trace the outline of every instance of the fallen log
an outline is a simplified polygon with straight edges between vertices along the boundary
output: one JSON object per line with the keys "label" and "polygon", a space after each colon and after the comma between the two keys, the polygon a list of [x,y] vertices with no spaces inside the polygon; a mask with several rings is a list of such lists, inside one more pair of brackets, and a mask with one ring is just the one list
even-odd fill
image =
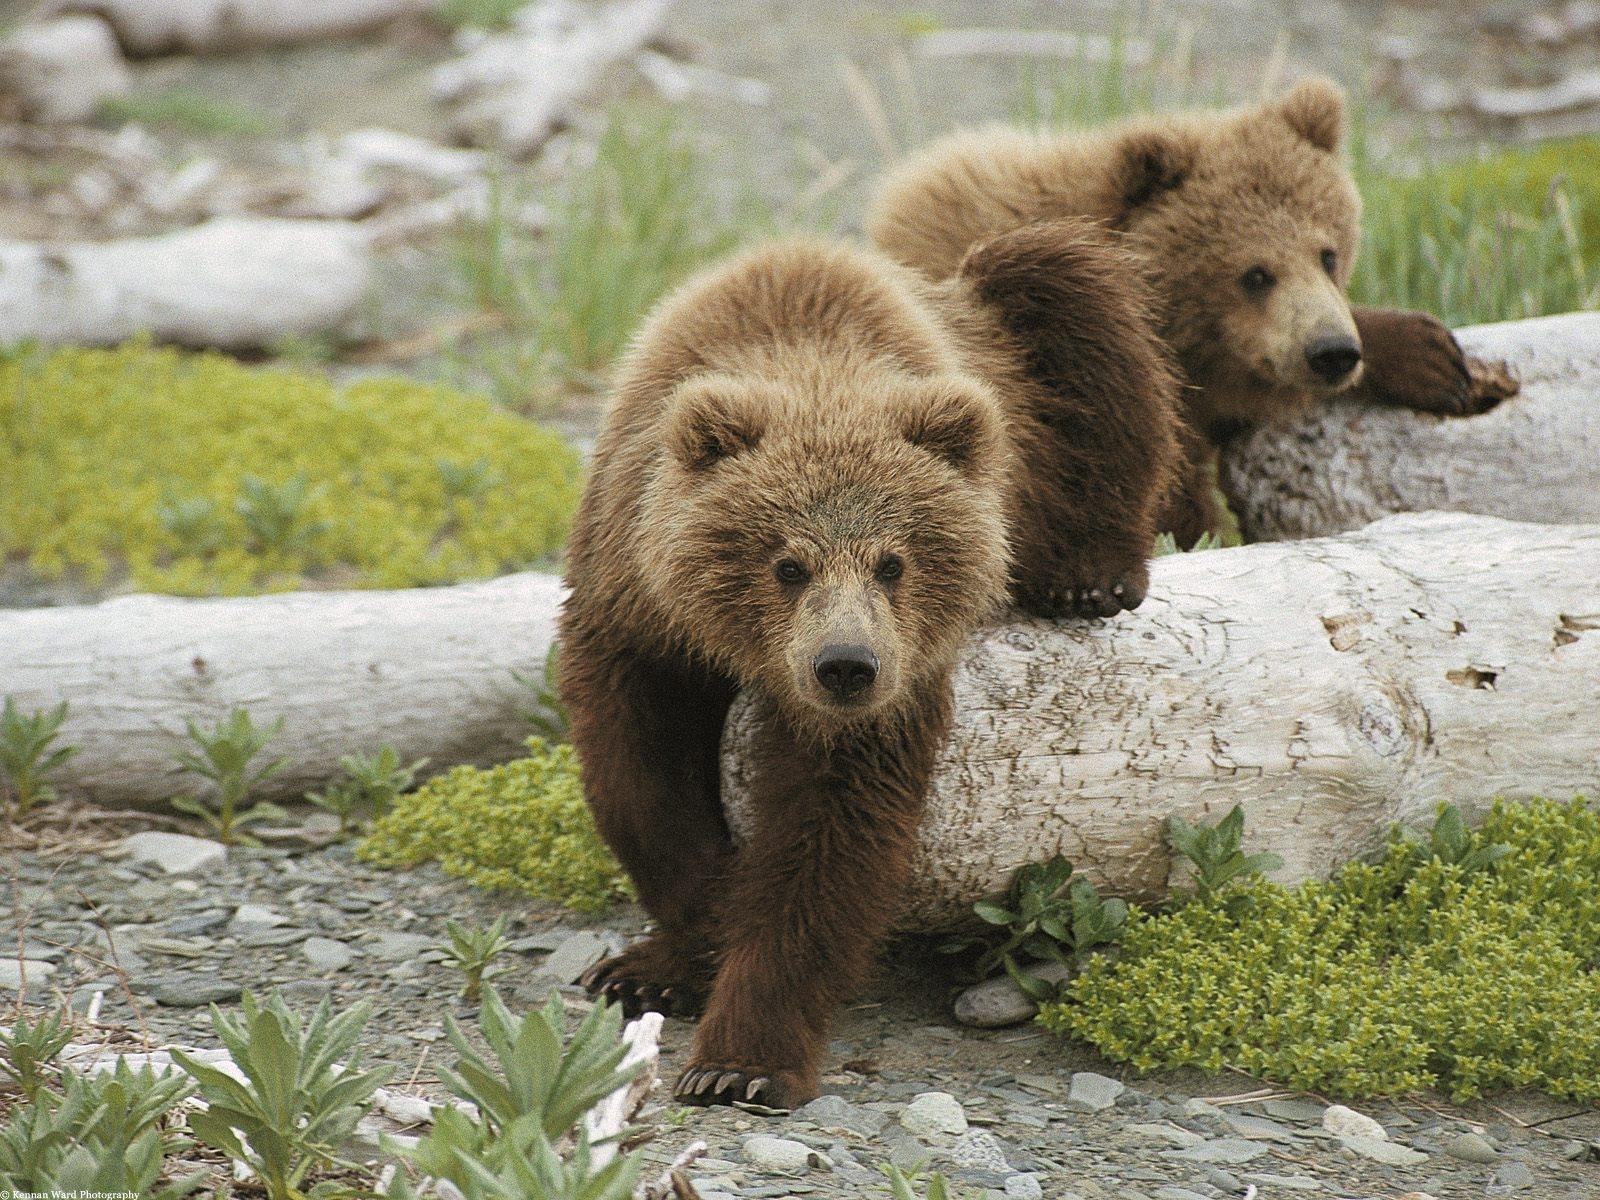
{"label": "fallen log", "polygon": [[538,676],[552,640],[561,585],[553,576],[528,573],[454,587],[389,591],[307,592],[237,599],[184,599],[140,594],[86,606],[0,611],[0,695],[11,695],[25,711],[70,702],[61,740],[80,749],[51,779],[59,792],[118,807],[160,807],[172,796],[194,790],[196,780],[181,774],[172,755],[184,747],[187,719],[209,728],[239,705],[260,721],[283,716],[285,729],[266,754],[287,757],[290,765],[260,793],[293,798],[338,776],[340,756],[390,743],[406,761],[428,756],[436,765],[504,760],[516,754],[531,728],[521,714],[532,699],[511,671]]}
{"label": "fallen log", "polygon": [[[1476,818],[1495,796],[1568,798],[1600,787],[1600,526],[1533,526],[1454,513],[1398,515],[1343,537],[1169,556],[1156,562],[1149,597],[1138,611],[1097,625],[1020,620],[975,637],[955,677],[956,719],[937,768],[903,924],[938,929],[970,918],[971,901],[1004,887],[1017,867],[1062,852],[1103,888],[1140,900],[1162,896],[1174,868],[1163,828],[1169,815],[1214,821],[1238,803],[1245,809],[1247,847],[1281,854],[1285,880],[1316,876],[1382,843],[1392,823],[1426,824],[1442,800]],[[736,828],[747,828],[751,704],[740,701],[725,733],[723,787]]]}
{"label": "fallen log", "polygon": [[405,17],[425,14],[434,8],[437,0],[62,0],[51,6],[55,11],[91,13],[101,16],[113,29],[124,50],[130,55],[143,56],[177,53],[205,54],[260,47],[302,43],[365,33]]}
{"label": "fallen log", "polygon": [[1314,537],[1356,529],[1393,512],[1436,510],[1469,512],[1537,523],[1600,523],[1600,313],[1578,313],[1468,328],[1459,332],[1464,347],[1481,360],[1505,360],[1521,384],[1521,392],[1487,413],[1469,418],[1447,418],[1344,401],[1322,406],[1290,426],[1256,430],[1229,443],[1220,459],[1221,483],[1248,542]]}
{"label": "fallen log", "polygon": [[176,233],[99,243],[0,242],[0,343],[29,339],[51,344],[114,344],[140,334],[180,344],[238,350],[270,347],[289,334],[310,334],[338,327],[355,311],[366,291],[372,266],[365,232],[350,222],[222,218]]}

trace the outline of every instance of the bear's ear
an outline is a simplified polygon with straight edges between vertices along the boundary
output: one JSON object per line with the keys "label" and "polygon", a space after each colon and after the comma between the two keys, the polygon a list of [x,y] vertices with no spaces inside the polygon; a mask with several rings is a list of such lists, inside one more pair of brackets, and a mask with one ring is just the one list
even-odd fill
{"label": "bear's ear", "polygon": [[1194,148],[1177,132],[1159,129],[1145,129],[1128,134],[1120,144],[1113,185],[1125,212],[1135,209],[1180,186],[1192,170],[1195,155]]}
{"label": "bear's ear", "polygon": [[1320,150],[1331,152],[1336,150],[1343,136],[1345,97],[1343,90],[1331,80],[1321,77],[1313,77],[1298,84],[1276,103],[1274,110],[1297,135]]}
{"label": "bear's ear", "polygon": [[998,403],[982,384],[962,379],[942,379],[922,383],[903,411],[902,428],[907,441],[944,461],[969,479],[989,470],[1001,446],[1002,432]]}
{"label": "bear's ear", "polygon": [[703,378],[681,385],[672,401],[668,433],[668,448],[681,464],[690,470],[701,471],[754,449],[760,442],[766,424],[758,407],[736,380]]}

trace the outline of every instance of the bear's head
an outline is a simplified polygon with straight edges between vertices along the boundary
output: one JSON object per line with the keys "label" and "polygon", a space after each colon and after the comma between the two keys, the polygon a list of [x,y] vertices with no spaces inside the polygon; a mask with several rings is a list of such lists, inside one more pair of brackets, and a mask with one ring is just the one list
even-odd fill
{"label": "bear's head", "polygon": [[700,373],[677,384],[667,403],[663,465],[642,498],[661,560],[651,565],[657,596],[692,647],[769,697],[795,724],[823,735],[894,713],[949,669],[967,633],[1003,603],[1008,569],[1004,496],[1008,450],[999,403],[984,383],[960,374],[911,375],[873,365],[854,371],[840,364],[800,361],[760,374]]}
{"label": "bear's head", "polygon": [[1117,222],[1144,259],[1167,306],[1165,334],[1191,381],[1201,389],[1202,423],[1255,422],[1289,413],[1311,400],[1349,388],[1361,375],[1361,347],[1345,292],[1358,244],[1360,201],[1350,172],[1338,154],[1345,114],[1343,95],[1330,81],[1315,79],[1301,83],[1278,100],[1222,117],[1207,113],[1135,124],[1116,147],[1115,186],[1122,209]]}

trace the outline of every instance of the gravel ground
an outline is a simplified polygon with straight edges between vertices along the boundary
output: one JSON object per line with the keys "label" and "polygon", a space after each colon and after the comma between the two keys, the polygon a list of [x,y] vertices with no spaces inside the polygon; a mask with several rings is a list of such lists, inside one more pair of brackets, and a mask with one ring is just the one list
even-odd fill
{"label": "gravel ground", "polygon": [[[893,947],[866,996],[838,1020],[821,1099],[789,1116],[649,1106],[647,1155],[664,1164],[695,1137],[711,1146],[695,1175],[705,1199],[882,1195],[881,1163],[930,1164],[981,1197],[1182,1200],[1246,1195],[1252,1184],[1258,1197],[1592,1197],[1600,1193],[1600,1113],[1528,1094],[1464,1109],[1434,1095],[1360,1106],[1386,1130],[1389,1141],[1344,1141],[1324,1130],[1324,1100],[1263,1088],[1253,1079],[1178,1073],[1133,1077],[1091,1052],[1025,1026],[992,1030],[964,1028],[952,1018],[952,980],[938,976],[924,948]],[[43,858],[21,851],[12,856],[2,929],[15,929],[29,966],[29,1001],[54,991],[82,1011],[95,991],[104,993],[98,1019],[161,1042],[212,1045],[205,1003],[232,1004],[241,988],[282,990],[300,1007],[330,995],[336,1005],[372,1001],[364,1049],[424,1093],[433,1092],[445,1014],[471,1015],[455,994],[460,982],[434,951],[449,917],[479,923],[509,912],[517,941],[498,986],[514,1007],[534,1006],[558,986],[575,1010],[586,1002],[569,982],[593,957],[639,932],[641,913],[620,908],[595,921],[552,906],[484,894],[428,868],[397,874],[355,863],[346,845],[293,845],[215,853],[181,875],[105,848]],[[669,1020],[663,1041],[667,1079],[684,1063],[692,1025]],[[17,962],[0,959],[0,999],[16,988]]]}

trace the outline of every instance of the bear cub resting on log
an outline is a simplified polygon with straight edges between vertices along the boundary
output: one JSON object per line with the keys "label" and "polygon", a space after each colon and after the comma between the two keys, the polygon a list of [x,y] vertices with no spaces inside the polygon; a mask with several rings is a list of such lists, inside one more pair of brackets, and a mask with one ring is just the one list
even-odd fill
{"label": "bear cub resting on log", "polygon": [[[657,309],[620,372],[569,551],[570,597],[561,616],[561,682],[595,820],[655,921],[653,934],[588,973],[586,986],[630,1011],[705,1012],[676,1092],[680,1102],[791,1105],[814,1094],[832,1011],[860,985],[905,888],[929,777],[950,716],[950,670],[968,635],[1011,597],[1037,615],[1112,615],[1141,602],[1158,512],[1177,474],[1179,420],[1176,381],[1149,316],[1150,300],[1122,255],[1070,220],[1010,232],[975,248],[948,281],[933,283],[873,252],[811,241],[764,246],[689,283]],[[755,693],[762,713],[753,839],[735,848],[719,800],[719,744],[729,702],[739,688]]]}

